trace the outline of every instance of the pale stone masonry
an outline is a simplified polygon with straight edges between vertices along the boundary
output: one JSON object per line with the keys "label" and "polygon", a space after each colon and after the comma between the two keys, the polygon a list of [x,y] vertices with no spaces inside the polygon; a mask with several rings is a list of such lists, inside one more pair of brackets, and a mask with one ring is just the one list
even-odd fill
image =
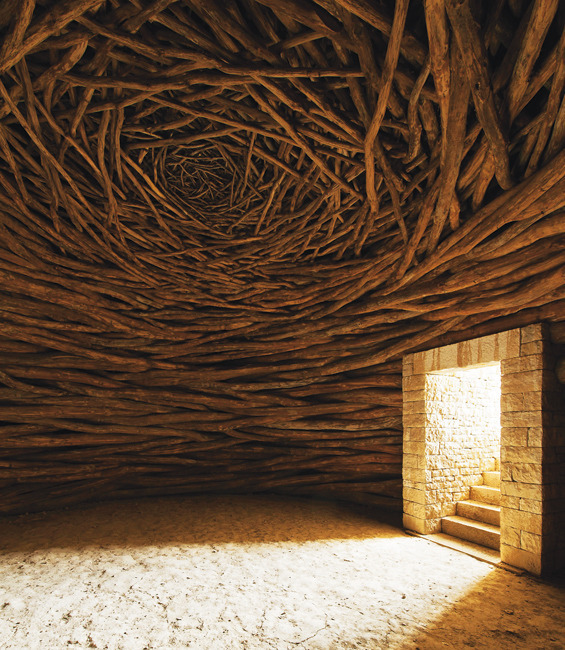
{"label": "pale stone masonry", "polygon": [[456,502],[469,497],[469,487],[481,483],[483,472],[497,469],[500,453],[500,399],[492,399],[500,393],[500,364],[426,374],[425,396],[426,402],[426,464],[431,473],[433,492],[430,496],[434,499],[442,516],[455,514]]}
{"label": "pale stone masonry", "polygon": [[[496,435],[500,435],[501,505],[501,558],[503,562],[523,568],[535,574],[547,573],[563,568],[565,554],[563,525],[565,493],[564,463],[565,449],[565,401],[563,385],[558,383],[555,372],[556,349],[544,324],[535,325],[405,356],[403,370],[404,416],[404,455],[403,468],[404,525],[408,529],[427,534],[440,531],[440,517],[453,513],[454,503],[468,496],[468,486],[480,482],[480,471],[493,468]],[[458,400],[453,393],[468,388],[462,369],[500,364],[500,389],[494,386],[492,378],[483,380]],[[490,420],[472,431],[466,427],[482,414]],[[496,414],[496,405],[500,403],[500,434],[494,434]],[[487,394],[492,393],[492,409],[487,403]]]}

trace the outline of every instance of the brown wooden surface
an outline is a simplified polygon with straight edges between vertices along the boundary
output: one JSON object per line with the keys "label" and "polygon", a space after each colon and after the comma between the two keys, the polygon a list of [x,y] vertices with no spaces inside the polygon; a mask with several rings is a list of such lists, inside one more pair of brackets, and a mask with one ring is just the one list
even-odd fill
{"label": "brown wooden surface", "polygon": [[12,0],[0,4],[0,514],[45,509],[97,498],[176,493],[270,491],[338,497],[380,506],[400,507],[402,430],[401,359],[405,353],[542,320],[565,322],[565,14],[557,0],[507,1],[434,0],[377,4],[366,0],[111,0]]}

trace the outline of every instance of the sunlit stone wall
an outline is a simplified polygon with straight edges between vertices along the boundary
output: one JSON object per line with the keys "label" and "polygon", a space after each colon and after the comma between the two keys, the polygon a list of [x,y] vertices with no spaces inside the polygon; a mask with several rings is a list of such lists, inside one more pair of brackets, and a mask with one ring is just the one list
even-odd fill
{"label": "sunlit stone wall", "polygon": [[482,472],[497,469],[500,452],[500,364],[426,374],[425,383],[426,417],[426,468],[431,474],[431,480],[428,484],[431,499],[437,507],[437,517],[455,514],[456,501],[469,498],[469,487],[482,483]]}
{"label": "sunlit stone wall", "polygon": [[545,326],[539,324],[525,327],[520,330],[520,358],[502,360],[501,366],[503,378],[502,387],[501,512],[501,557],[504,562],[524,568],[535,574],[549,573],[563,568],[565,557],[563,511],[565,462],[565,394],[556,377],[556,348],[551,341]]}

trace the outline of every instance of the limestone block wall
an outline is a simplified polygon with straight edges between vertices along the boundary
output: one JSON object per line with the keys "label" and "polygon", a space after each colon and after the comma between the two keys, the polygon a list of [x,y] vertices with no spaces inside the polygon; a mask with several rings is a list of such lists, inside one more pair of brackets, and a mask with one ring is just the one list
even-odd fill
{"label": "limestone block wall", "polygon": [[534,574],[549,573],[563,567],[565,555],[564,535],[565,493],[565,402],[563,385],[558,382],[555,370],[559,353],[543,323],[406,356],[403,363],[404,427],[403,490],[405,528],[426,534],[439,531],[445,496],[438,500],[436,478],[451,471],[449,467],[442,467],[435,452],[434,418],[426,408],[426,383],[434,382],[432,373],[500,362],[501,376],[501,434],[500,453],[501,487],[501,558],[504,562],[526,569]]}
{"label": "limestone block wall", "polygon": [[425,385],[426,415],[426,467],[431,473],[432,493],[430,497],[437,506],[439,516],[454,514],[456,501],[468,498],[470,486],[479,484],[482,479],[482,472],[496,469],[500,454],[500,364],[426,374]]}
{"label": "limestone block wall", "polygon": [[501,527],[501,557],[504,562],[525,568],[534,574],[547,573],[564,567],[565,547],[563,541],[565,446],[564,437],[565,411],[563,389],[557,380],[555,369],[557,360],[556,349],[543,325],[533,325],[521,329],[520,359],[503,360],[501,364],[504,380],[502,384],[502,434],[504,443],[501,454],[501,486],[502,496]]}

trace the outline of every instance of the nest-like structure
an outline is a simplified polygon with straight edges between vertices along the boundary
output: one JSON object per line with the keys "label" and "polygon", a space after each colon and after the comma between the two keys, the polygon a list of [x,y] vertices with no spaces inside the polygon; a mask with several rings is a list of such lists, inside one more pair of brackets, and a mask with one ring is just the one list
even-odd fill
{"label": "nest-like structure", "polygon": [[564,11],[557,0],[443,1],[381,3],[355,0],[3,0],[0,13],[0,512],[11,513],[99,497],[188,492],[277,490],[290,493],[331,495],[395,507],[399,505],[401,460],[401,360],[403,353],[539,320],[565,320],[565,102]]}

